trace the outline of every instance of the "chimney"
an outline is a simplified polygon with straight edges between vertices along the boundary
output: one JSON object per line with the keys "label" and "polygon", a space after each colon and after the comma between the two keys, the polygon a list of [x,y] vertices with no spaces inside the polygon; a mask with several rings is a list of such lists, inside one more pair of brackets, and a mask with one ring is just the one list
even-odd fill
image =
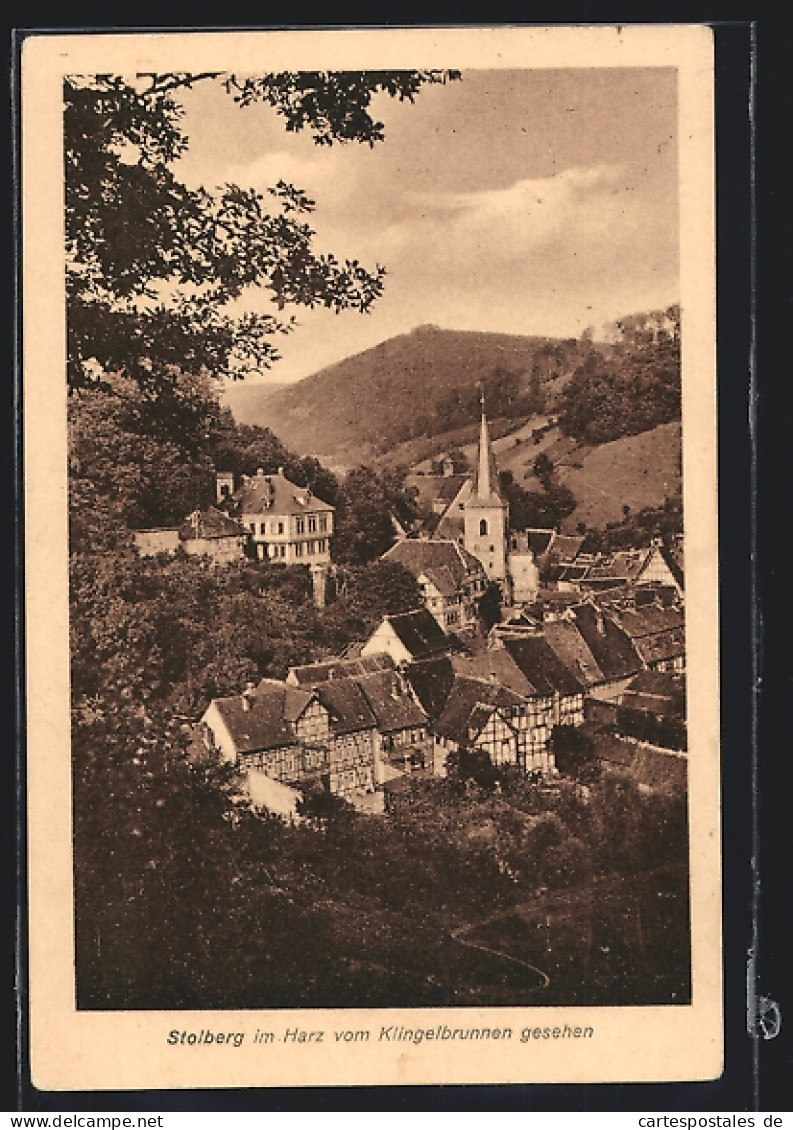
{"label": "chimney", "polygon": [[252,682],[248,682],[241,696],[242,706],[243,710],[247,712],[251,710],[253,704],[253,700],[255,696],[255,684]]}

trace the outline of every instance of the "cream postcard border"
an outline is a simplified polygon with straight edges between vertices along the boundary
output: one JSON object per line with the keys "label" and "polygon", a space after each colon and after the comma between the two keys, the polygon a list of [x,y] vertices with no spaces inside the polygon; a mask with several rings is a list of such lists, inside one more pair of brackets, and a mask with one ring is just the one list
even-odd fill
{"label": "cream postcard border", "polygon": [[[719,729],[713,65],[712,31],[704,26],[593,27],[118,34],[29,36],[22,50],[23,385],[26,578],[27,724],[30,1038],[33,1083],[42,1090],[83,1090],[374,1084],[675,1081],[716,1078],[722,1071],[723,1030],[722,1007]],[[693,1002],[690,1006],[231,1012],[77,1012],[74,1006],[68,621],[64,275],[63,264],[62,76],[69,73],[226,70],[255,74],[266,56],[268,69],[522,68],[660,66],[678,68],[685,543],[689,734]],[[252,1045],[255,1029],[303,1029],[372,1028],[388,1023],[427,1027],[442,1024],[528,1027],[564,1024],[593,1026],[591,1039],[462,1043],[271,1044]],[[185,1025],[248,1032],[244,1046],[168,1047],[168,1030]]]}

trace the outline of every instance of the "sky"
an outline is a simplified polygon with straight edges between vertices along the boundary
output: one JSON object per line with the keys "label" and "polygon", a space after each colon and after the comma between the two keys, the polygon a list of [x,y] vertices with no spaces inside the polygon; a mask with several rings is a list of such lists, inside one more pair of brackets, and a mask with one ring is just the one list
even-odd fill
{"label": "sky", "polygon": [[[174,170],[188,185],[211,188],[229,182],[263,191],[281,178],[305,190],[318,204],[310,220],[317,250],[387,267],[386,290],[370,315],[294,309],[299,325],[295,333],[278,341],[283,359],[260,379],[281,382],[296,379],[428,322],[444,328],[569,337],[628,313],[665,307],[679,300],[679,271],[676,71],[670,68],[608,68],[600,69],[465,71],[460,82],[422,88],[414,103],[398,103],[383,95],[373,100],[372,114],[385,123],[385,141],[370,147],[357,144],[316,146],[308,134],[287,134],[280,118],[267,106],[238,107],[217,83],[202,83],[182,96],[189,149]],[[245,298],[245,308],[275,312],[262,291]]]}

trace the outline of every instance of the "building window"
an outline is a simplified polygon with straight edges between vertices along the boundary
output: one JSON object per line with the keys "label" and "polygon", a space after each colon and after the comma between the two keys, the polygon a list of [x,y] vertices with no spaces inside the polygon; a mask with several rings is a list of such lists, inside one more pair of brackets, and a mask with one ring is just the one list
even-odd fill
{"label": "building window", "polygon": [[327,519],[324,515],[319,518],[319,532],[327,532]]}
{"label": "building window", "polygon": [[316,532],[316,519],[313,517],[309,517],[308,522],[308,532]]}
{"label": "building window", "polygon": [[283,558],[286,556],[286,546],[284,545],[280,545],[282,546],[278,547],[280,557]]}
{"label": "building window", "polygon": [[488,525],[487,520],[483,518],[484,519],[480,519],[479,528],[479,536],[486,536],[488,532]]}
{"label": "building window", "polygon": [[326,552],[327,544],[326,539],[320,539],[318,542],[318,552],[322,553]]}
{"label": "building window", "polygon": [[296,521],[296,534],[303,534],[305,530],[305,522],[303,518],[297,518]]}
{"label": "building window", "polygon": [[309,555],[314,554],[315,550],[315,540],[309,540],[307,544],[307,552]]}
{"label": "building window", "polygon": [[302,543],[296,543],[294,547],[294,553],[296,557],[301,557],[303,554],[303,547]]}
{"label": "building window", "polygon": [[277,524],[277,533],[282,535],[284,532],[284,525],[283,521],[279,521]]}
{"label": "building window", "polygon": [[[264,536],[266,532],[266,523],[262,522],[260,525],[260,536]],[[255,523],[252,523],[251,527],[254,534],[255,534]]]}

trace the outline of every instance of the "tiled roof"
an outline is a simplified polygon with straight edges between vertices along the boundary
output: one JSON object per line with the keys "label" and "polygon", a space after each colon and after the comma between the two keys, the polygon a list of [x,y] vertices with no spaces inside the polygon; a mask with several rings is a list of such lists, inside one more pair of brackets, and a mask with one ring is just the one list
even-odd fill
{"label": "tiled roof", "polygon": [[569,536],[557,534],[553,541],[552,552],[558,561],[565,563],[571,563],[577,555],[585,539],[584,536]]}
{"label": "tiled roof", "polygon": [[462,473],[440,477],[439,489],[435,493],[435,498],[450,503],[456,498],[468,477]]}
{"label": "tiled roof", "polygon": [[232,514],[250,514],[269,513],[275,515],[299,515],[304,513],[331,512],[334,508],[313,494],[308,488],[300,487],[288,480],[280,470],[275,474],[265,474],[260,471],[254,476],[245,477],[241,486],[231,497]]}
{"label": "tiled roof", "polygon": [[346,678],[329,680],[319,685],[318,692],[321,703],[329,711],[332,732],[336,734],[341,734],[376,728],[376,720],[368,702],[359,685],[354,679]]}
{"label": "tiled roof", "polygon": [[452,661],[455,672],[460,677],[490,682],[506,688],[512,692],[525,698],[535,696],[537,691],[533,683],[528,680],[509,652],[504,648],[493,648],[481,652],[471,657],[454,656]]}
{"label": "tiled roof", "polygon": [[294,722],[298,719],[309,704],[313,696],[311,692],[297,688],[279,680],[265,678],[256,686],[255,696],[273,696],[282,695],[282,711],[284,719],[288,722]]}
{"label": "tiled roof", "polygon": [[537,558],[548,552],[556,532],[552,529],[527,529],[529,547]]}
{"label": "tiled roof", "polygon": [[401,729],[426,726],[428,720],[425,711],[414,700],[395,672],[382,672],[361,677],[357,681],[366,699],[377,724],[378,730],[385,733]]}
{"label": "tiled roof", "polygon": [[467,739],[469,726],[475,725],[480,730],[495,707],[511,708],[522,705],[523,701],[520,697],[504,687],[477,679],[459,677],[455,680],[443,711],[433,726],[437,734],[460,743]]}
{"label": "tiled roof", "polygon": [[240,524],[214,507],[210,506],[204,510],[197,510],[192,513],[179,528],[179,538],[183,541],[199,539],[214,539],[235,536],[244,537],[246,532]]}
{"label": "tiled roof", "polygon": [[655,791],[672,794],[685,792],[687,779],[687,760],[685,756],[642,745],[635,741],[612,735],[601,735],[597,739],[596,754],[605,767],[625,773],[637,783],[649,787]]}
{"label": "tiled roof", "polygon": [[416,576],[423,572],[430,576],[432,571],[440,577],[442,569],[446,584],[450,577],[455,591],[462,585],[471,573],[484,574],[482,563],[462,546],[451,540],[439,539],[403,539],[395,544],[384,556],[388,560],[401,564]]}
{"label": "tiled roof", "polygon": [[542,634],[544,638],[561,661],[575,676],[583,681],[587,686],[604,681],[604,676],[592,652],[575,623],[561,620],[544,624]]}
{"label": "tiled roof", "polygon": [[435,718],[442,712],[454,682],[455,675],[451,659],[446,655],[411,663],[406,670],[406,675],[412,689],[430,719]]}
{"label": "tiled roof", "polygon": [[683,613],[674,608],[666,608],[655,605],[650,605],[634,610],[610,609],[609,614],[618,626],[630,639],[644,663],[648,664],[678,657],[685,654],[685,634]]}
{"label": "tiled roof", "polygon": [[608,679],[619,679],[628,677],[639,671],[643,665],[638,653],[632,642],[605,613],[588,602],[574,606],[575,622],[580,632],[603,674]]}
{"label": "tiled roof", "polygon": [[423,573],[435,588],[445,597],[451,597],[456,595],[459,591],[459,587],[451,570],[444,567],[436,568],[432,567],[428,567]]}
{"label": "tiled roof", "polygon": [[633,640],[660,632],[683,628],[684,620],[682,612],[675,608],[662,607],[652,604],[631,610],[614,608],[609,613]]}
{"label": "tiled roof", "polygon": [[[296,738],[285,717],[285,705],[286,689],[285,685],[280,689],[270,688],[267,693],[258,693],[248,696],[249,709],[245,707],[242,695],[213,700],[215,705],[226,726],[239,754],[279,748],[296,744]],[[306,706],[312,696],[306,695]]]}
{"label": "tiled roof", "polygon": [[424,658],[443,651],[449,646],[449,640],[437,622],[427,609],[422,608],[414,611],[385,617],[399,639],[414,659]]}
{"label": "tiled roof", "polygon": [[391,655],[384,653],[345,659],[334,658],[321,663],[291,667],[288,674],[301,686],[312,686],[330,679],[354,677],[366,675],[386,670],[394,670],[395,665]]}
{"label": "tiled roof", "polygon": [[504,640],[504,646],[536,692],[543,695],[558,692],[565,695],[582,693],[584,686],[583,679],[574,675],[569,671],[544,639],[540,637],[525,636],[520,638],[508,638]]}

